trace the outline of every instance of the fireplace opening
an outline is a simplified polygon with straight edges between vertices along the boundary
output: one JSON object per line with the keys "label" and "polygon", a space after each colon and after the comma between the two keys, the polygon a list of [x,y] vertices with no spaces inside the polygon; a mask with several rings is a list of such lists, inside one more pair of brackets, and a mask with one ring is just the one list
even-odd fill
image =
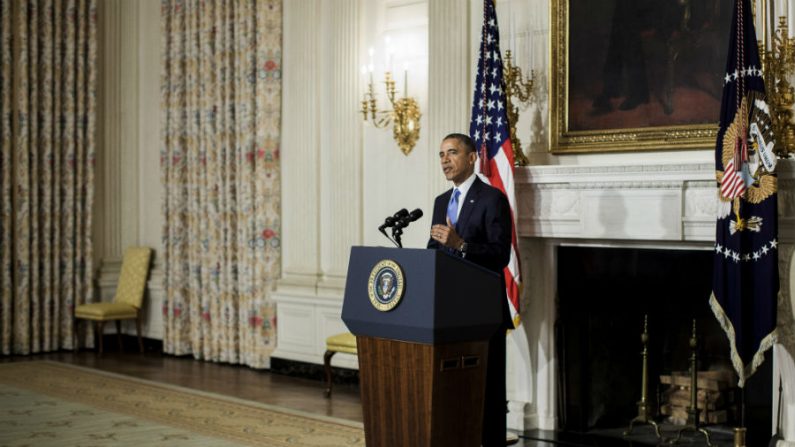
{"label": "fireplace opening", "polygon": [[[638,413],[637,403],[641,398],[642,360],[641,356],[644,316],[648,316],[648,400],[652,415],[659,421],[668,420],[661,413],[661,402],[671,397],[665,393],[669,386],[661,383],[660,376],[689,369],[691,351],[689,343],[695,318],[698,340],[698,371],[732,371],[728,340],[709,308],[713,257],[711,251],[560,246],[558,250],[558,287],[556,332],[559,363],[559,419],[562,431],[584,433],[608,429],[625,428]],[[748,383],[746,393],[746,425],[760,440],[770,436],[772,388],[770,358]],[[729,428],[738,425],[731,405],[727,405],[727,419],[712,426]],[[738,403],[740,394],[731,389],[727,399]]]}

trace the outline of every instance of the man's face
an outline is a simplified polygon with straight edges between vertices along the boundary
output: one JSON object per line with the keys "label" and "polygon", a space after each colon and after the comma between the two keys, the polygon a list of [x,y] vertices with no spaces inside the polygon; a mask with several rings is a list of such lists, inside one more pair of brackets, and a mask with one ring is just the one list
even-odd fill
{"label": "man's face", "polygon": [[475,152],[467,152],[465,146],[457,139],[451,138],[443,141],[440,147],[439,155],[442,169],[447,180],[452,181],[456,186],[465,181],[474,171],[475,162],[477,157]]}

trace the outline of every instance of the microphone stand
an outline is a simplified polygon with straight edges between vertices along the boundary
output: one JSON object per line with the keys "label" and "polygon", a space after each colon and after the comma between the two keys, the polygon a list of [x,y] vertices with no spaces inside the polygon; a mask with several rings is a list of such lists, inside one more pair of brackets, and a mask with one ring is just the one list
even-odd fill
{"label": "microphone stand", "polygon": [[423,214],[421,209],[417,208],[409,214],[405,209],[401,210],[392,217],[388,217],[384,224],[378,229],[389,239],[384,230],[387,226],[392,226],[392,237],[390,240],[399,248],[403,248],[401,238],[404,229],[411,223],[419,219]]}
{"label": "microphone stand", "polygon": [[402,248],[398,241],[396,241],[388,235],[384,228],[379,228],[380,232],[389,240],[399,248]]}
{"label": "microphone stand", "polygon": [[399,222],[393,227],[392,231],[392,235],[393,241],[396,245],[398,248],[402,248],[402,243],[401,238],[403,231],[402,227]]}

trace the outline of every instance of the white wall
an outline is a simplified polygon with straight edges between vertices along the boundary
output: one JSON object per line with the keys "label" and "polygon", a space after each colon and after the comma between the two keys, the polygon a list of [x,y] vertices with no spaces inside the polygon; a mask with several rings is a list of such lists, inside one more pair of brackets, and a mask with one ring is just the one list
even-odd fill
{"label": "white wall", "polygon": [[[278,344],[274,357],[321,363],[327,335],[346,330],[340,318],[344,279],[350,245],[391,245],[377,230],[384,218],[401,208],[422,208],[427,215],[407,229],[403,239],[404,247],[425,247],[434,197],[448,188],[438,167],[438,143],[447,132],[468,130],[470,87],[468,9],[463,2],[452,0],[421,0],[341,1],[306,0],[285,2],[283,118],[283,279],[278,283],[274,298],[277,302]],[[390,59],[385,39],[387,35],[394,50],[394,68],[408,63],[408,94],[418,99],[422,112],[420,140],[410,154],[404,155],[392,138],[390,129],[377,129],[361,121],[360,107],[368,76],[361,75],[360,66],[370,63],[369,50],[373,46],[374,83],[381,107],[386,107],[382,78]],[[353,356],[335,355],[334,364],[357,367]],[[325,126],[314,117],[331,119],[337,124]],[[335,139],[338,130],[343,128],[347,138]],[[336,34],[338,29],[347,30],[343,40]],[[398,73],[398,90],[402,92],[402,75]]]}
{"label": "white wall", "polygon": [[[360,2],[356,0],[302,0],[284,2],[282,120],[282,276],[273,297],[277,304],[277,348],[273,356],[318,363],[323,357],[325,336],[345,330],[339,315],[350,246],[362,244],[363,175],[361,128],[357,119],[359,81],[358,52],[361,30],[359,19]],[[334,361],[346,366],[355,366],[355,360],[349,356],[337,356]]]}
{"label": "white wall", "polygon": [[[430,201],[429,186],[427,182],[429,141],[427,112],[428,108],[428,6],[426,1],[404,2],[363,2],[362,17],[374,17],[376,20],[365,20],[360,45],[360,60],[369,62],[368,52],[371,47],[375,50],[373,82],[382,110],[388,107],[382,76],[389,64],[388,48],[392,49],[394,64],[393,75],[396,79],[397,97],[402,97],[404,81],[403,65],[408,63],[408,84],[409,96],[416,98],[422,112],[420,138],[412,152],[405,156],[392,138],[391,128],[378,129],[370,124],[362,125],[361,114],[352,116],[363,129],[363,213],[364,245],[393,246],[376,228],[383,223],[385,217],[402,208],[410,210],[421,208],[427,215],[406,230],[402,240],[404,247],[423,247],[427,241],[424,225],[430,217]],[[366,87],[366,77],[360,75],[360,87],[356,94],[360,99]]]}
{"label": "white wall", "polygon": [[[160,2],[156,0],[107,0],[98,3],[101,26],[99,65],[102,85],[99,96],[102,112],[100,120],[104,128],[98,144],[98,190],[96,208],[98,226],[96,230],[97,256],[100,260],[98,282],[101,298],[111,300],[116,286],[124,248],[135,245],[150,246],[155,252],[144,308],[146,317],[143,329],[144,336],[157,339],[162,339],[162,271],[160,266],[162,217],[159,162],[160,152]],[[128,321],[123,330],[128,333],[135,334],[134,324]]]}

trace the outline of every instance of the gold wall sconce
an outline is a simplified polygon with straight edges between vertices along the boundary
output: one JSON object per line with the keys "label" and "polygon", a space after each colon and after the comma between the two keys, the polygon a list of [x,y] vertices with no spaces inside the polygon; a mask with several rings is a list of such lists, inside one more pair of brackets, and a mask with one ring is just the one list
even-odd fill
{"label": "gold wall sconce", "polygon": [[407,155],[411,152],[419,138],[421,114],[417,100],[407,95],[407,68],[404,66],[404,80],[403,97],[396,99],[396,92],[395,81],[390,71],[385,71],[384,80],[387,98],[391,106],[391,110],[379,110],[372,78],[372,63],[369,67],[369,81],[367,89],[363,96],[361,113],[365,122],[370,121],[375,128],[385,128],[392,125],[393,137],[403,153]]}
{"label": "gold wall sconce", "polygon": [[519,110],[515,103],[529,104],[534,99],[532,94],[535,84],[535,74],[533,70],[530,71],[529,79],[525,79],[524,75],[518,66],[513,65],[511,50],[506,50],[503,65],[503,77],[505,85],[506,107],[508,118],[510,125],[510,136],[514,154],[514,164],[517,166],[526,166],[529,162],[523,152],[520,141],[517,135],[516,128],[519,117]]}
{"label": "gold wall sconce", "polygon": [[[793,106],[795,102],[795,90],[788,79],[795,71],[795,39],[789,36],[786,16],[780,16],[777,29],[773,29],[772,22],[770,27],[763,26],[764,39],[760,44],[760,55],[762,62],[768,100],[771,105],[772,123],[777,142],[774,150],[780,158],[789,158],[795,156],[795,121],[793,117]],[[769,23],[769,16],[763,13],[763,24]],[[763,11],[767,13],[768,9],[763,1]]]}

